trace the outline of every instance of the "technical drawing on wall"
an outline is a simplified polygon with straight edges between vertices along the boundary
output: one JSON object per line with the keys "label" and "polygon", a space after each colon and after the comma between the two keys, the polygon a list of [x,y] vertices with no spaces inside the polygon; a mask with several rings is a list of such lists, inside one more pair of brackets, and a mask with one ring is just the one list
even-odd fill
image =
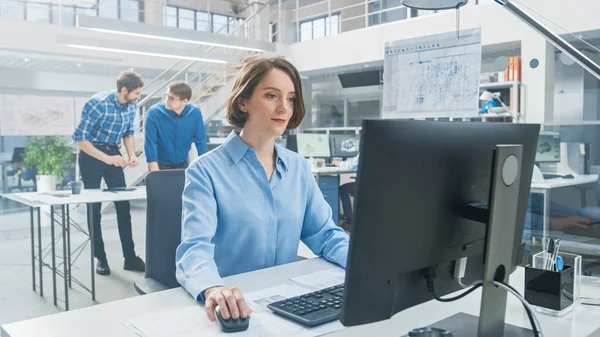
{"label": "technical drawing on wall", "polygon": [[2,95],[0,98],[0,135],[7,136],[26,135],[30,136],[47,135],[71,135],[74,129],[74,107],[73,99],[69,97],[21,96],[23,95]]}
{"label": "technical drawing on wall", "polygon": [[460,39],[457,40],[455,32],[386,43],[384,63],[384,85],[382,118],[471,117],[477,117],[479,100],[479,78],[481,66],[481,28],[460,31]]}

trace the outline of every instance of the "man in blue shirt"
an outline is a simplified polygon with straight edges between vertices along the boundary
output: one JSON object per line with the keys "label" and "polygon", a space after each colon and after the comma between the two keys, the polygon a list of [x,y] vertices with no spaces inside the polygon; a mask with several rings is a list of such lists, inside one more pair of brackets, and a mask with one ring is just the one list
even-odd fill
{"label": "man in blue shirt", "polygon": [[[126,166],[135,167],[138,163],[134,148],[134,119],[137,109],[137,102],[141,96],[143,82],[140,76],[133,72],[122,72],[117,80],[117,89],[98,93],[89,99],[84,106],[80,122],[73,135],[76,145],[80,148],[79,163],[83,184],[86,189],[98,189],[103,178],[109,188],[126,186],[123,169]],[[130,205],[128,201],[114,202],[117,214],[118,228],[125,260],[123,269],[141,272],[145,271],[145,264],[135,253],[131,227]],[[101,229],[101,203],[88,204],[88,212],[92,212],[93,218],[93,225],[88,221],[88,227],[93,229],[94,256],[98,259],[96,272],[101,275],[110,275],[110,270],[107,261]],[[122,140],[124,144],[128,155],[127,160],[122,157],[119,147]]]}
{"label": "man in blue shirt", "polygon": [[189,102],[192,95],[192,88],[182,80],[169,85],[164,102],[156,104],[149,109],[145,125],[145,142],[144,147],[150,171],[169,169],[185,169],[188,165],[187,159],[192,141],[194,142],[199,156],[207,152],[206,135],[205,127],[200,109]]}

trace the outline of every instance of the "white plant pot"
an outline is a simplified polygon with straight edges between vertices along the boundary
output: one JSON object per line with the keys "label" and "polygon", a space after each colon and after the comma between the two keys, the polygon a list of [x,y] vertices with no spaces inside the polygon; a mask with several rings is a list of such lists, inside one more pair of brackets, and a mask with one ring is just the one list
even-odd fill
{"label": "white plant pot", "polygon": [[37,191],[38,192],[42,193],[51,192],[56,190],[56,183],[57,177],[52,175],[37,175],[36,177]]}

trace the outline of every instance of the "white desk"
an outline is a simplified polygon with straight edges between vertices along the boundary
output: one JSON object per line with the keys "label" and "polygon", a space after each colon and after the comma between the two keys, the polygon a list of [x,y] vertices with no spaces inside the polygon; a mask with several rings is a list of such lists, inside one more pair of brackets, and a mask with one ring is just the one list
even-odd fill
{"label": "white desk", "polygon": [[340,167],[323,167],[321,168],[312,168],[311,170],[314,175],[331,175],[346,174],[350,174],[358,172],[355,170],[339,168]]}
{"label": "white desk", "polygon": [[327,175],[336,175],[338,176],[342,174],[356,174],[357,172],[356,170],[346,169],[341,168],[337,167],[324,167],[320,168],[310,168],[315,178],[318,185],[320,176]]}
{"label": "white desk", "polygon": [[[75,204],[108,202],[138,200],[146,199],[146,187],[138,187],[133,191],[105,192],[99,189],[82,190],[80,195],[72,195],[70,191],[58,191],[50,193],[31,192],[2,194],[4,198],[10,199],[30,207],[30,225],[32,272],[33,290],[36,291],[36,266],[34,222],[34,214],[37,210],[37,251],[40,296],[43,296],[43,278],[42,267],[46,266],[52,270],[53,284],[53,295],[54,305],[57,305],[56,273],[64,278],[65,310],[69,310],[68,288],[71,288],[73,281],[92,294],[92,300],[95,300],[95,285],[93,235],[93,230],[88,230],[88,234],[82,229],[89,226],[76,226],[89,237],[91,253],[91,290],[70,275],[72,267],[70,237],[71,219],[68,205]],[[51,241],[51,264],[43,261],[41,231],[41,207],[50,207]],[[55,207],[60,207],[60,217],[63,221],[56,220],[62,228],[63,254],[64,259],[62,272],[56,269],[55,226]],[[89,223],[93,224],[93,212],[88,212]]]}
{"label": "white desk", "polygon": [[578,175],[571,179],[561,178],[555,178],[549,179],[542,181],[532,181],[531,186],[531,190],[541,191],[544,190],[549,190],[558,188],[569,187],[580,185],[595,183],[598,179],[598,175]]}
{"label": "white desk", "polygon": [[[73,311],[18,322],[2,326],[0,336],[5,337],[48,337],[52,336],[71,337],[87,336],[92,337],[108,336],[115,337],[133,337],[137,335],[123,325],[134,317],[163,312],[192,305],[194,301],[181,287],[165,291],[94,306]],[[374,336],[380,337],[391,336],[401,336],[413,328],[425,326],[459,312],[463,312],[478,315],[481,291],[477,290],[465,298],[452,303],[443,303],[432,301],[403,311],[386,321],[348,328],[328,335],[332,337],[339,336],[355,337]],[[230,286],[239,286],[243,292],[251,292],[286,283],[291,284],[290,278],[328,269],[333,265],[319,258],[317,258],[225,278],[225,283]],[[579,306],[571,313],[561,318],[538,314],[545,337],[582,337],[589,336],[600,327],[600,307],[590,306]],[[507,306],[506,323],[529,328],[530,324],[521,303],[509,294]],[[519,268],[511,277],[510,283],[522,293],[523,287],[523,269]],[[250,319],[250,329],[252,329],[252,319]],[[198,336],[202,336],[202,332],[198,331]]]}
{"label": "white desk", "polygon": [[[584,185],[595,184],[598,179],[598,175],[578,175],[571,179],[559,178],[554,178],[541,181],[532,181],[530,191],[530,193],[535,193],[542,194],[544,199],[543,214],[543,230],[542,243],[548,237],[549,223],[550,218],[549,214],[550,202],[550,195],[552,190],[555,189],[569,187],[574,187]],[[583,196],[586,191],[582,191]]]}

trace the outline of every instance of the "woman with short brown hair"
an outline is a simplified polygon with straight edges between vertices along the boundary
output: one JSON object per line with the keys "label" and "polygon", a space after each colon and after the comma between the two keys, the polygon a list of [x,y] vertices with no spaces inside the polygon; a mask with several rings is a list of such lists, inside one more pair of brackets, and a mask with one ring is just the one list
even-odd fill
{"label": "woman with short brown hair", "polygon": [[282,135],[285,130],[296,128],[305,117],[300,76],[294,65],[282,58],[256,58],[245,63],[236,79],[226,106],[228,121],[241,130],[232,132],[221,146],[197,159],[186,171],[186,182],[183,196],[182,241],[177,250],[177,280],[198,302],[205,302],[207,315],[214,321],[214,310],[217,304],[224,319],[246,317],[252,312],[238,288],[224,287],[221,277],[242,273],[296,261],[298,247],[300,239],[316,254],[345,267],[348,249],[348,235],[333,223],[331,211],[315,181],[307,161],[303,157],[276,144],[275,138]]}

